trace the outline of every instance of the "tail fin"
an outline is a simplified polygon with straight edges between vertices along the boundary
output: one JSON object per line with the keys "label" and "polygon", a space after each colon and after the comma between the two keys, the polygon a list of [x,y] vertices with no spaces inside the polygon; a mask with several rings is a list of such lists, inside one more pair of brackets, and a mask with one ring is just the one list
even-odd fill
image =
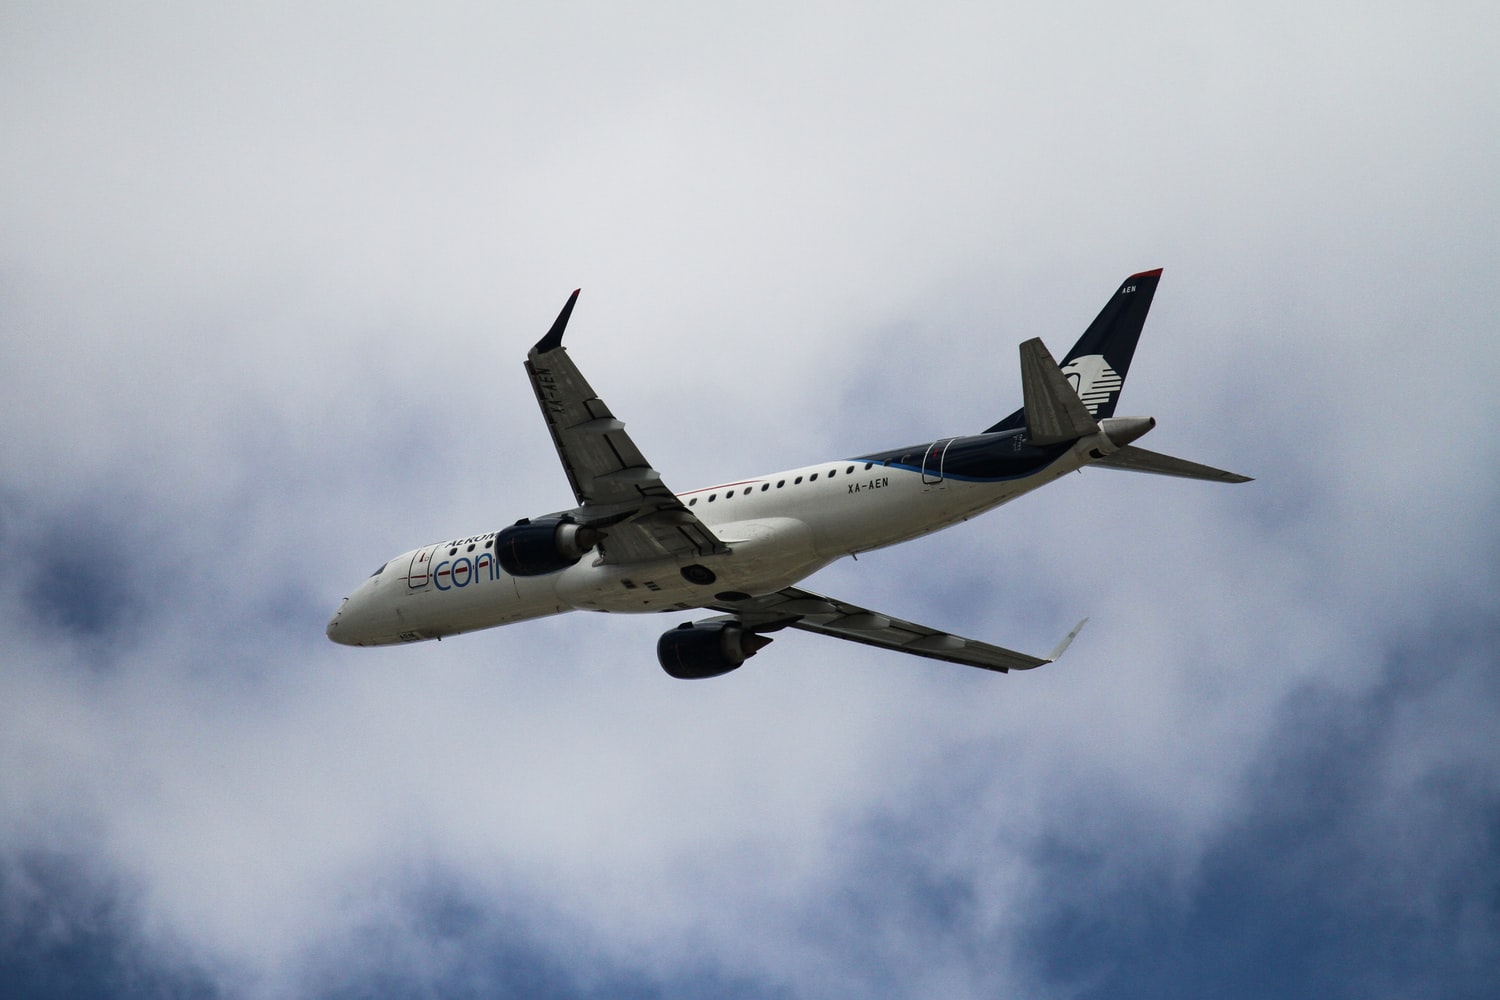
{"label": "tail fin", "polygon": [[[1113,414],[1162,271],[1157,269],[1133,275],[1126,279],[1062,361],[1061,369],[1094,420],[1107,418]],[[987,429],[986,433],[1022,428],[1026,424],[1024,407]]]}

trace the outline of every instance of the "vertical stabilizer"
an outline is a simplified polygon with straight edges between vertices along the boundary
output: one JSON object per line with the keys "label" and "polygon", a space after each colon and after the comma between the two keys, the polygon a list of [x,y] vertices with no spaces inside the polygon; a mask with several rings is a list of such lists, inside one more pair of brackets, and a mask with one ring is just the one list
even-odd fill
{"label": "vertical stabilizer", "polygon": [[[1113,415],[1162,271],[1157,269],[1133,275],[1126,279],[1061,362],[1061,369],[1092,418],[1099,420]],[[1025,407],[985,430],[989,432],[1017,429],[1027,424]]]}

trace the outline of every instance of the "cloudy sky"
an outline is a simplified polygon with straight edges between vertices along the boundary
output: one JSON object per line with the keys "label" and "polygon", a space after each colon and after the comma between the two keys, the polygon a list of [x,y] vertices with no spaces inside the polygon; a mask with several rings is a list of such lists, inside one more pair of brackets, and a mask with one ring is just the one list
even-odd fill
{"label": "cloudy sky", "polygon": [[[1271,3],[1244,4],[643,4],[357,6],[0,4],[0,961],[0,995],[15,996],[977,997],[1492,997],[1500,953],[1499,396],[1500,18],[1493,3]],[[322,627],[340,597],[392,553],[571,503],[520,363],[576,286],[571,352],[674,489],[981,429],[1019,405],[1016,344],[1034,335],[1063,352],[1128,273],[1166,268],[1120,410],[1159,418],[1148,446],[1256,476],[1237,488],[1090,469],[975,522],[819,573],[811,588],[1024,650],[1045,650],[1082,615],[1093,620],[1060,665],[995,676],[805,635],[786,635],[735,675],[675,683],[654,662],[662,620],[573,615],[406,649],[352,650],[328,644]]]}

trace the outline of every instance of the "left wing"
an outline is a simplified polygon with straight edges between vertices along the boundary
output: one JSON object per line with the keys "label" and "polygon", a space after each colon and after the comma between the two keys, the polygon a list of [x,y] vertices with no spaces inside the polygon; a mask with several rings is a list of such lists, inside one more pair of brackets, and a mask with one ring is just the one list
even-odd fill
{"label": "left wing", "polygon": [[842,601],[792,587],[767,596],[712,607],[727,614],[713,621],[737,621],[753,632],[775,631],[785,626],[934,659],[1001,672],[1034,668],[1057,660],[1081,630],[1087,619],[1075,626],[1049,656],[1041,658],[888,616]]}
{"label": "left wing", "polygon": [[618,564],[681,555],[703,556],[726,553],[728,549],[665,485],[615,417],[568,356],[560,341],[579,294],[575,289],[548,333],[529,351],[525,365],[558,454],[579,506],[574,513],[581,523],[598,526],[605,535],[600,547],[602,562]]}

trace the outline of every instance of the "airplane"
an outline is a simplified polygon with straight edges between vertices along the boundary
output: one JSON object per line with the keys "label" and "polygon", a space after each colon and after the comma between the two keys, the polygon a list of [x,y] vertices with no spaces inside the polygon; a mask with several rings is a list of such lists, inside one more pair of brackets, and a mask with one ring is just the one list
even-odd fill
{"label": "airplane", "polygon": [[577,504],[493,531],[431,543],[388,560],[343,600],[326,627],[328,638],[349,646],[378,646],[436,639],[576,610],[623,613],[717,612],[712,617],[680,624],[659,637],[658,660],[668,675],[682,679],[711,678],[736,670],[786,627],[995,672],[1030,669],[1057,660],[1083,626],[1082,621],[1044,658],[912,622],[800,588],[797,583],[836,560],[904,542],[971,518],[1088,466],[1228,483],[1248,482],[1250,478],[1143,449],[1132,443],[1156,426],[1154,418],[1113,415],[1162,271],[1157,269],[1128,276],[1059,365],[1038,337],[1019,345],[1023,406],[982,431],[745,478],[674,494],[572,360],[561,342],[580,292],[575,289],[548,332],[529,351],[524,365]]}

